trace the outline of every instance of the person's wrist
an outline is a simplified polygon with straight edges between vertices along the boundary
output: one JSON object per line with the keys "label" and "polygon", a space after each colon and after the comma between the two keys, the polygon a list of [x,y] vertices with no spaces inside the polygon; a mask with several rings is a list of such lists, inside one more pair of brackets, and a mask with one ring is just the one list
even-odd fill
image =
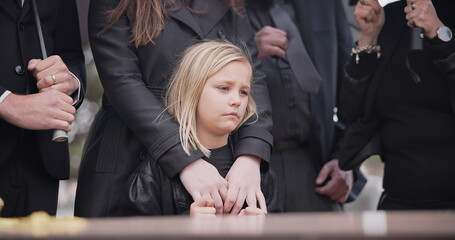
{"label": "person's wrist", "polygon": [[1,104],[12,92],[8,90],[4,91],[1,95],[0,93],[0,106]]}
{"label": "person's wrist", "polygon": [[375,54],[377,59],[379,59],[381,56],[381,47],[378,45],[365,45],[359,46],[358,42],[357,41],[355,47],[353,47],[351,52],[351,56],[355,56],[355,63],[358,64],[360,63],[360,55],[363,54]]}
{"label": "person's wrist", "polygon": [[10,102],[15,96],[15,94],[11,93],[9,93],[3,100],[1,104],[0,105],[0,118],[4,120],[9,111],[8,109],[9,109]]}
{"label": "person's wrist", "polygon": [[440,23],[439,23],[435,25],[431,25],[431,27],[429,28],[424,29],[424,36],[430,39],[436,38],[438,34],[437,32],[439,28],[444,26],[444,23],[443,25],[441,21]]}
{"label": "person's wrist", "polygon": [[68,71],[71,79],[72,79],[71,84],[71,86],[67,93],[67,95],[71,96],[74,92],[78,91],[80,87],[80,82],[78,78],[70,71]]}
{"label": "person's wrist", "polygon": [[252,165],[257,166],[259,167],[261,162],[261,158],[257,157],[258,156],[248,155],[242,155],[238,157],[237,160],[239,160],[243,162],[245,162]]}
{"label": "person's wrist", "polygon": [[377,45],[377,36],[371,35],[363,35],[361,34],[357,42],[357,46],[359,47],[368,46],[368,45],[372,46]]}

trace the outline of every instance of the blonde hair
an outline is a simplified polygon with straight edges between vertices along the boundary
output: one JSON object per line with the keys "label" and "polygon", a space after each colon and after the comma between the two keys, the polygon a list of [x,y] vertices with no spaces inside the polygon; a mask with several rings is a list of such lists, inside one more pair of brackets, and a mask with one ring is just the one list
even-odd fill
{"label": "blonde hair", "polygon": [[[247,53],[240,48],[226,41],[206,41],[194,45],[188,48],[183,54],[171,76],[170,83],[166,96],[166,105],[168,111],[180,125],[179,132],[182,146],[185,152],[190,156],[190,148],[196,149],[200,149],[206,156],[210,156],[210,151],[202,145],[196,134],[196,114],[197,108],[202,91],[208,79],[228,64],[234,61],[240,61],[246,63],[252,71],[252,66],[249,60]],[[247,119],[254,115],[257,117],[256,105],[250,94],[248,96],[248,103],[244,117],[237,128],[243,124]],[[253,78],[251,76],[251,84]]]}

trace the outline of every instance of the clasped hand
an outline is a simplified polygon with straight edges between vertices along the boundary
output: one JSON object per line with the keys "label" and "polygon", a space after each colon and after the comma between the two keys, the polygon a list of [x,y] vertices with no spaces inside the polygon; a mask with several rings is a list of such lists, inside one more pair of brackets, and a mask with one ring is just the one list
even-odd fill
{"label": "clasped hand", "polygon": [[[211,214],[229,214],[236,215],[240,214],[245,201],[249,207],[247,212],[242,214],[248,214],[256,209],[265,214],[267,210],[264,196],[262,193],[260,185],[261,180],[260,175],[260,159],[253,156],[239,156],[236,160],[224,180],[220,175],[215,167],[202,159],[199,159],[189,165],[181,171],[180,178],[183,184],[198,205],[198,207],[207,207],[214,210],[207,211]],[[257,202],[260,204],[258,209]]]}
{"label": "clasped hand", "polygon": [[36,59],[29,60],[28,70],[31,71],[37,80],[37,86],[39,93],[26,95],[10,94],[0,106],[0,118],[16,126],[24,129],[35,130],[60,129],[67,131],[71,131],[71,125],[74,120],[75,109],[72,105],[74,100],[69,96],[79,87],[79,83],[70,73],[67,67],[59,56],[52,56],[44,60]]}

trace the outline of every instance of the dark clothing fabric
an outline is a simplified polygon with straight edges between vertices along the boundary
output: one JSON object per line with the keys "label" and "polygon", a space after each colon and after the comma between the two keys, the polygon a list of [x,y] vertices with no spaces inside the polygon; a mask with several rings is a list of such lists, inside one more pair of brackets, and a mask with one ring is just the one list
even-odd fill
{"label": "dark clothing fabric", "polygon": [[[0,95],[8,90],[16,94],[28,94],[37,93],[36,81],[31,72],[27,71],[27,66],[30,59],[38,59],[42,58],[34,16],[30,1],[26,0],[22,9],[20,1],[12,0],[2,0],[0,5],[0,49],[3,56],[0,60]],[[40,162],[35,164],[44,166],[36,169],[36,182],[47,181],[52,178],[51,188],[57,188],[59,179],[67,179],[69,175],[69,155],[67,142],[57,143],[52,141],[52,130],[40,131],[34,131],[28,145],[20,151],[13,152],[20,147],[24,131],[0,118],[0,171],[9,171],[2,169],[17,164],[10,161],[25,161],[18,155],[30,148],[36,149],[33,154],[26,155],[30,158],[25,160]],[[48,55],[59,55],[72,73],[80,79],[83,91],[85,84],[85,77],[84,58],[81,47],[78,19],[76,4],[74,0],[39,0],[37,5],[41,20],[43,35]],[[48,203],[39,202],[38,206],[31,208],[16,209],[11,216],[15,214],[24,215],[33,210],[46,210],[50,213],[55,213],[56,203],[54,194],[50,194]],[[18,188],[14,191],[7,190],[15,186],[4,186],[7,188],[1,190],[3,199],[10,199],[18,192],[22,194],[25,188]],[[45,183],[29,188],[39,193],[42,185],[43,191],[42,195],[46,197]],[[31,193],[23,200],[30,202],[26,204],[35,204]],[[9,182],[17,180],[3,178],[3,180]],[[5,205],[19,204],[9,202]],[[46,204],[53,205],[50,209]],[[76,107],[82,103],[80,101]]]}
{"label": "dark clothing fabric", "polygon": [[225,178],[229,170],[232,166],[234,162],[233,157],[232,148],[227,145],[227,146],[222,147],[215,149],[210,149],[211,153],[210,159],[204,156],[203,159],[205,160],[214,166],[222,177]]}
{"label": "dark clothing fabric", "polygon": [[[295,1],[286,1],[283,7],[294,18],[305,48],[319,73],[322,80],[317,94],[310,94],[306,92],[299,86],[296,74],[288,63],[294,59],[284,58],[268,57],[263,60],[262,70],[267,74],[266,81],[268,85],[273,111],[273,124],[272,134],[274,138],[274,148],[271,165],[278,175],[280,190],[280,204],[285,212],[342,210],[342,206],[325,196],[318,195],[315,191],[314,182],[319,171],[326,162],[332,159],[341,124],[333,120],[338,81],[342,75],[342,65],[348,58],[352,40],[343,7],[339,1],[320,1],[299,0]],[[265,26],[276,27],[269,10],[276,1],[250,0],[247,6],[249,17],[253,27],[256,32]],[[350,197],[352,201],[362,189],[366,181],[362,174],[357,169],[355,172],[356,180]],[[296,52],[291,45],[287,51],[287,56]]]}
{"label": "dark clothing fabric", "polygon": [[306,212],[325,211],[342,211],[343,209],[342,205],[334,202],[326,196],[315,193],[316,184],[315,182],[318,172],[313,163],[315,156],[304,146],[303,146],[283,151],[273,151],[271,159],[271,168],[276,174],[279,180],[278,182],[279,198],[279,208],[283,210],[283,212],[291,212],[302,211]]}
{"label": "dark clothing fabric", "polygon": [[[170,177],[165,173],[162,170],[153,160],[147,159],[140,164],[134,173],[130,176],[125,188],[125,192],[121,196],[117,214],[120,216],[132,216],[143,215],[147,216],[156,215],[170,215],[189,214],[190,206],[194,201],[181,182],[179,176]],[[266,171],[261,174],[261,187],[267,204],[268,212],[277,212],[278,187],[273,173]],[[222,177],[225,177],[228,171],[234,162],[233,159],[233,154],[229,145],[216,149],[211,149],[211,158],[203,158],[216,167]]]}
{"label": "dark clothing fabric", "polygon": [[35,144],[36,140],[33,132],[29,131],[25,131],[24,135],[20,138],[18,143],[9,158],[0,169],[0,195],[5,204],[1,212],[1,217],[13,217],[26,216],[35,211],[45,211],[49,214],[56,215],[59,180],[48,174],[42,161],[38,146]]}
{"label": "dark clothing fabric", "polygon": [[408,210],[406,211],[415,210],[455,210],[455,200],[428,200],[414,199],[398,198],[384,192],[381,195],[378,205],[378,210],[388,210],[386,211],[395,210]]}
{"label": "dark clothing fabric", "polygon": [[[447,43],[434,39],[425,39],[424,51],[418,52],[409,52],[410,29],[406,25],[406,20],[403,12],[406,2],[403,1],[388,5],[385,9],[386,21],[378,41],[382,48],[382,55],[380,59],[365,55],[359,56],[364,68],[356,64],[352,58],[346,67],[347,78],[343,83],[341,95],[342,102],[341,117],[352,123],[346,134],[350,141],[343,143],[341,165],[345,170],[359,163],[351,160],[353,149],[360,148],[376,136],[380,144],[377,150],[385,164],[383,185],[387,198],[378,206],[382,209],[439,209],[437,202],[448,202],[453,204],[439,206],[454,206],[455,198],[455,176],[452,171],[455,167],[455,100],[454,96],[455,86],[455,43],[453,39]],[[453,30],[455,26],[455,18],[451,17],[455,7],[454,3],[435,0],[434,4],[441,20]],[[411,68],[419,75],[421,82],[415,82],[406,66],[406,58],[409,58]]]}
{"label": "dark clothing fabric", "polygon": [[[119,1],[103,0],[93,0],[90,5],[89,18],[89,30],[92,49],[100,78],[104,88],[103,106],[97,116],[87,139],[80,169],[76,199],[75,214],[79,216],[105,216],[115,212],[118,202],[119,191],[141,160],[143,155],[147,154],[156,161],[167,175],[174,176],[189,164],[203,156],[200,151],[195,151],[189,157],[182,149],[178,134],[178,124],[164,110],[163,95],[168,84],[168,76],[179,55],[191,44],[204,39],[225,39],[235,43],[246,42],[250,51],[255,53],[253,35],[244,9],[240,8],[238,14],[231,10],[227,4],[221,0],[212,1],[198,0],[190,1],[190,6],[203,14],[198,14],[181,5],[181,1],[176,1],[176,5],[165,20],[165,27],[156,41],[136,49],[130,41],[130,27],[128,19],[123,16],[103,34],[98,34],[106,25],[105,13],[116,7]],[[234,137],[235,157],[248,154],[261,157],[265,168],[268,164],[272,145],[270,107],[267,87],[256,70],[255,80],[252,92],[260,110],[259,122],[242,126]]]}
{"label": "dark clothing fabric", "polygon": [[449,92],[447,88],[447,82],[432,63],[429,52],[413,55],[411,59],[414,68],[421,78],[423,82],[416,84],[410,75],[409,71],[401,71],[406,68],[405,63],[406,52],[408,48],[409,37],[401,37],[397,44],[401,47],[395,50],[397,57],[390,58],[390,64],[383,76],[383,80],[379,83],[374,107],[382,124],[380,134],[383,150],[380,158],[385,162],[384,187],[388,193],[394,196],[413,199],[455,199],[455,191],[446,190],[447,186],[455,186],[455,177],[453,173],[455,166],[455,114],[451,109]]}

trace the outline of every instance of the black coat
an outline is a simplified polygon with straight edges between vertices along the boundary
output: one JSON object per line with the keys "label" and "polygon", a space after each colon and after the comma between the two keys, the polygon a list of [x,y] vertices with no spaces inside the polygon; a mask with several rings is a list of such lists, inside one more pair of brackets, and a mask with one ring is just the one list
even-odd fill
{"label": "black coat", "polygon": [[[31,2],[26,0],[22,9],[17,0],[1,0],[0,5],[0,51],[3,56],[0,60],[0,95],[8,90],[16,94],[28,94],[37,93],[36,81],[31,72],[27,71],[27,66],[30,59],[38,59],[42,58]],[[70,71],[78,77],[82,85],[82,90],[85,89],[85,78],[84,57],[82,53],[76,4],[74,0],[36,0],[42,24],[42,29],[46,45],[47,55],[59,55],[65,63]],[[35,131],[36,141],[39,146],[46,170],[51,175],[60,179],[67,179],[69,175],[69,155],[67,142],[57,143],[52,141],[52,130]],[[0,119],[0,166],[8,159],[22,133],[21,129]],[[83,99],[83,91],[80,99]],[[77,106],[81,104],[81,100]]]}
{"label": "black coat", "polygon": [[[142,159],[148,155],[157,161],[166,174],[174,176],[187,165],[204,155],[199,151],[195,152],[189,157],[182,149],[178,134],[178,124],[165,112],[160,120],[156,118],[165,110],[162,97],[168,82],[168,77],[177,58],[187,46],[199,40],[224,38],[232,42],[247,41],[250,51],[255,52],[252,32],[243,8],[238,15],[220,0],[214,1],[197,0],[192,2],[192,8],[202,10],[209,4],[208,9],[204,14],[195,15],[185,7],[178,8],[165,22],[165,26],[155,43],[136,48],[131,44],[128,20],[124,16],[103,34],[98,34],[105,26],[105,12],[117,5],[119,1],[103,0],[93,0],[90,7],[89,18],[89,32],[92,49],[99,74],[104,88],[103,107],[97,116],[87,139],[79,176],[75,214],[83,216],[102,216],[113,213],[116,207],[120,187]],[[272,139],[270,132],[271,126],[271,113],[266,84],[258,77],[254,84],[254,96],[261,112],[259,121],[254,124],[242,126],[235,138],[235,157],[245,154],[257,155],[268,163],[271,151]]]}

